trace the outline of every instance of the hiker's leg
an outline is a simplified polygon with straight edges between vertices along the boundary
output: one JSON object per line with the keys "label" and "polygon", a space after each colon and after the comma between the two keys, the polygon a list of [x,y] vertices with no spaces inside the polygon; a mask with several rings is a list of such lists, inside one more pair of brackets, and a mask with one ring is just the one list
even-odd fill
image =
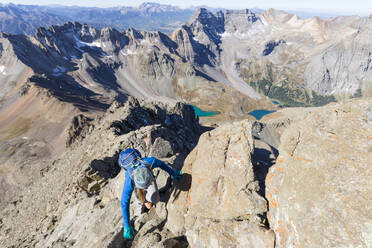
{"label": "hiker's leg", "polygon": [[135,190],[134,193],[135,198],[133,202],[134,210],[134,215],[138,215],[142,214],[142,208],[143,204],[139,198],[137,190]]}
{"label": "hiker's leg", "polygon": [[156,183],[156,180],[153,180],[153,181],[150,185],[147,190],[146,197],[146,201],[151,202],[153,204],[157,204],[155,203],[159,202],[160,198],[158,187]]}

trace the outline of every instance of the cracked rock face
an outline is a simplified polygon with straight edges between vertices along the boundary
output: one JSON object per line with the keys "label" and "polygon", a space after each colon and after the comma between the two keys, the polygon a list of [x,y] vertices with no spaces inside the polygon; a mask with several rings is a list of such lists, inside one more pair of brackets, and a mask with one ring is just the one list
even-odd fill
{"label": "cracked rock face", "polygon": [[[191,247],[228,247],[232,246],[243,247],[253,247],[260,244],[266,247],[274,247],[274,234],[264,226],[262,216],[267,211],[266,200],[256,192],[259,190],[258,184],[255,180],[251,157],[253,150],[252,123],[246,120],[245,121],[226,124],[202,135],[197,146],[186,159],[183,171],[186,175],[191,175],[192,180],[191,189],[172,195],[168,205],[168,219],[167,227],[176,234],[186,233],[187,239]],[[185,186],[187,178],[183,178],[180,182],[180,188]]]}
{"label": "cracked rock face", "polygon": [[189,214],[212,219],[245,219],[258,214],[261,214],[266,211],[266,201],[256,193],[256,186],[254,182],[254,176],[253,167],[251,161],[251,155],[253,151],[253,139],[251,133],[251,122],[245,121],[228,125],[224,125],[202,136],[195,152],[197,153],[193,166],[192,173],[192,189],[190,195],[190,200]]}
{"label": "cracked rock face", "polygon": [[371,101],[361,100],[357,101],[351,101],[344,104],[333,104],[318,109],[300,110],[294,110],[300,118],[292,122],[283,132],[279,149],[279,156],[275,165],[271,167],[266,179],[266,196],[269,202],[269,210],[268,217],[271,228],[276,232],[276,247],[368,247],[371,243],[371,195],[372,169],[371,165],[372,155],[372,106]]}

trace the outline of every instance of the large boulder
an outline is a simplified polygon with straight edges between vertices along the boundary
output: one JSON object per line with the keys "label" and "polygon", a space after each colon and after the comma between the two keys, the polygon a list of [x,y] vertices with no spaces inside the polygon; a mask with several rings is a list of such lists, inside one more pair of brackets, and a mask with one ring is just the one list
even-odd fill
{"label": "large boulder", "polygon": [[367,100],[356,100],[345,103],[329,105],[319,109],[313,109],[291,124],[284,130],[279,148],[279,156],[275,165],[271,167],[266,179],[266,196],[269,201],[269,209],[268,217],[271,228],[275,231],[277,247],[370,247],[372,243],[372,223],[371,214],[372,206],[371,202],[372,190],[371,186],[372,178],[372,102]]}
{"label": "large boulder", "polygon": [[258,214],[263,214],[266,210],[266,200],[257,194],[257,184],[254,179],[253,167],[251,161],[251,155],[253,151],[252,125],[249,121],[244,121],[222,126],[202,136],[195,151],[197,154],[192,167],[192,189],[190,195],[191,200],[189,210],[191,215],[208,218],[217,219],[247,219]]}
{"label": "large boulder", "polygon": [[261,216],[267,211],[266,200],[256,192],[259,190],[258,183],[255,179],[251,158],[253,150],[252,124],[248,121],[244,121],[225,124],[213,130],[202,135],[197,146],[186,159],[184,167],[184,177],[180,182],[180,187],[188,183],[184,180],[190,179],[187,175],[191,172],[192,184],[188,192],[184,191],[176,192],[171,197],[168,204],[168,221],[166,227],[179,236],[184,232],[191,247],[232,247],[257,247],[261,244],[266,247],[274,247],[274,234],[263,225]]}

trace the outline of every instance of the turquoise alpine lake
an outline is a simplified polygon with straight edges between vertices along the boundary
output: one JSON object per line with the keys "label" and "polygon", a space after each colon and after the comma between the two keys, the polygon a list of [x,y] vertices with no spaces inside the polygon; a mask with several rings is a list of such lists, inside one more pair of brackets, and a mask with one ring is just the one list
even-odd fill
{"label": "turquoise alpine lake", "polygon": [[271,113],[275,112],[275,110],[265,110],[261,109],[263,110],[255,110],[248,113],[248,114],[253,116],[258,120],[259,120],[264,116]]}
{"label": "turquoise alpine lake", "polygon": [[219,114],[219,112],[217,111],[204,111],[197,107],[193,105],[191,105],[193,108],[196,116],[203,117],[211,116]]}
{"label": "turquoise alpine lake", "polygon": [[275,105],[279,105],[280,103],[279,102],[274,100],[274,101],[271,102],[275,104]]}

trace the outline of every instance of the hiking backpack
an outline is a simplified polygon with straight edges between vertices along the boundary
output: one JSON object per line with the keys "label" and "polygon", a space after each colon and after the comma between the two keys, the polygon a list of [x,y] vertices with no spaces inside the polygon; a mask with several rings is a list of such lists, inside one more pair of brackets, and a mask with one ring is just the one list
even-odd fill
{"label": "hiking backpack", "polygon": [[119,154],[118,162],[119,166],[125,170],[129,170],[131,168],[135,168],[134,163],[138,161],[141,157],[141,156],[140,152],[136,149],[131,148],[127,148]]}
{"label": "hiking backpack", "polygon": [[141,188],[147,188],[148,184],[154,179],[154,177],[152,173],[151,166],[146,162],[142,160],[141,159],[141,155],[139,151],[135,149],[129,148],[126,149],[120,153],[118,160],[120,167],[127,171],[131,171],[131,177],[134,181],[136,185],[136,187]]}

